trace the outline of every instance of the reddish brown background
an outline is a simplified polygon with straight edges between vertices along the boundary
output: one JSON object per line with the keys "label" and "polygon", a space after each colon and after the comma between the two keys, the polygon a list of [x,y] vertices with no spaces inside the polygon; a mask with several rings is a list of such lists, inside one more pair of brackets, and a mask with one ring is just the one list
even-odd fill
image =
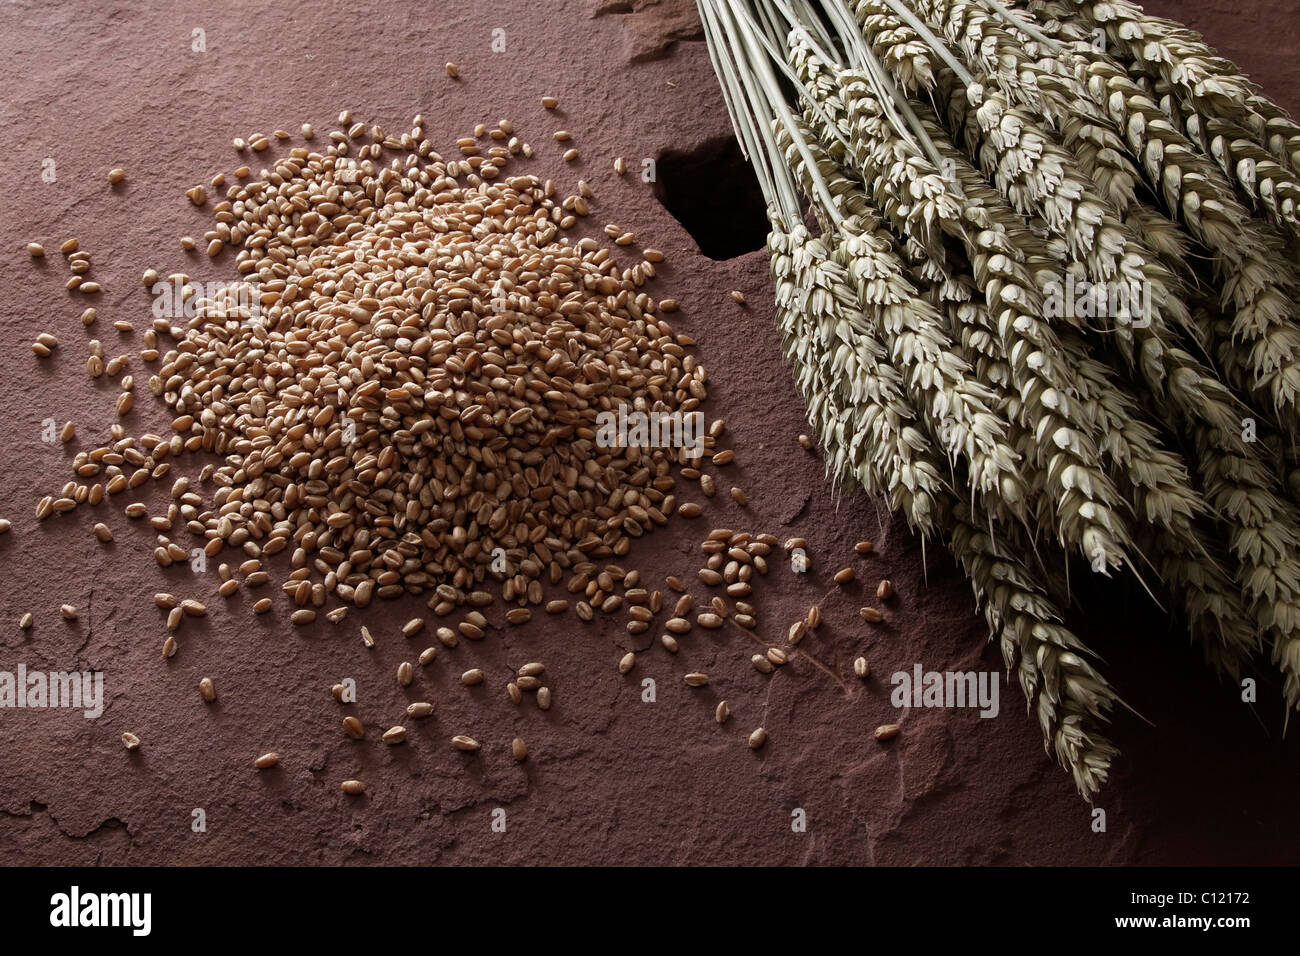
{"label": "reddish brown background", "polygon": [[[917,542],[871,500],[833,498],[818,459],[794,443],[806,425],[773,331],[765,254],[712,262],[636,178],[617,179],[610,162],[690,149],[729,130],[690,4],[611,3],[600,17],[592,0],[393,3],[54,4],[9,2],[0,47],[6,149],[0,164],[0,329],[1,511],[15,526],[0,542],[0,669],[104,669],[109,703],[97,722],[69,712],[0,711],[0,863],[338,863],[1107,864],[1296,862],[1297,744],[1281,738],[1277,680],[1261,667],[1261,702],[1247,708],[1201,669],[1179,633],[1141,605],[1080,595],[1084,636],[1107,655],[1107,672],[1144,721],[1121,714],[1113,731],[1124,752],[1100,800],[1109,828],[1099,835],[1065,773],[1047,758],[1017,689],[1004,687],[999,720],[946,710],[903,714],[901,738],[881,748],[869,731],[892,716],[887,682],[849,677],[851,658],[864,653],[879,676],[920,663],[931,669],[1001,668],[947,555],[931,547],[927,585]],[[676,660],[656,647],[626,679],[613,666],[630,643],[620,619],[584,626],[568,615],[443,653],[406,693],[392,675],[430,640],[407,641],[396,629],[423,601],[371,609],[366,618],[381,646],[364,650],[355,613],[343,625],[292,630],[278,586],[276,614],[255,618],[245,594],[223,603],[215,575],[155,567],[150,536],[120,513],[125,500],[37,525],[34,501],[68,479],[71,453],[102,441],[112,420],[113,386],[86,378],[82,298],[64,292],[59,242],[74,234],[94,256],[101,338],[109,355],[140,349],[108,324],[124,316],[142,330],[150,317],[138,276],[148,266],[217,280],[234,274],[228,257],[210,265],[180,251],[176,237],[208,228],[181,192],[239,164],[230,138],[313,122],[323,134],[341,108],[397,131],[418,111],[444,146],[479,122],[509,117],[540,149],[532,168],[567,184],[584,175],[598,192],[598,223],[617,221],[669,254],[656,291],[677,296],[711,377],[710,417],[724,417],[739,460],[724,478],[750,493],[747,511],[718,497],[703,520],[678,522],[639,545],[628,562],[653,580],[699,567],[698,541],[712,524],[809,537],[815,570],[803,579],[780,567],[758,596],[763,633],[774,639],[812,602],[822,600],[830,623],[803,647],[840,677],[835,681],[800,657],[769,680],[749,667],[752,642],[735,630],[691,637]],[[1297,4],[1207,1],[1150,4],[1201,29],[1290,109],[1300,107]],[[861,584],[841,593],[827,578],[863,536],[877,543],[859,578],[893,577],[900,595],[887,627],[868,631],[857,616]],[[150,596],[163,589],[208,601],[211,616],[185,626],[176,658],[161,660],[162,622]],[[501,688],[514,666],[541,658],[556,696],[550,712],[510,707]],[[367,741],[346,740],[328,686],[346,675],[358,680]],[[434,700],[438,713],[395,749],[376,739],[412,699]],[[575,133],[584,159],[565,169],[548,135],[559,123]],[[45,418],[78,422],[77,443],[52,448],[39,440]],[[167,419],[143,390],[130,430],[160,430]],[[54,359],[35,361],[27,345],[43,329],[64,342]],[[485,741],[480,756],[454,753],[447,738],[463,731]],[[690,668],[714,675],[709,690],[688,693],[679,676]],[[466,691],[455,678],[474,665],[489,670],[488,686]],[[273,748],[285,754],[278,770],[255,774],[251,758]],[[216,679],[220,703],[204,707],[194,687],[203,674]],[[95,519],[113,525],[118,543],[102,548],[89,533]],[[356,775],[370,786],[364,799],[344,798],[337,784]],[[745,749],[745,735],[761,723],[771,738],[759,754]],[[658,680],[658,703],[642,704],[637,677]],[[534,754],[521,767],[507,752],[517,733]],[[710,715],[722,695],[736,716],[723,728]],[[22,250],[34,238],[52,253],[34,266]],[[126,188],[110,192],[104,171],[127,168]],[[129,728],[146,742],[129,756],[117,738]],[[191,809],[207,811],[207,833],[191,832]],[[791,833],[792,809],[807,811],[808,832]],[[495,807],[507,809],[507,833],[488,827]],[[506,30],[507,53],[491,52],[492,28]],[[58,619],[63,601],[82,609],[73,626]],[[39,180],[44,158],[56,159],[57,183]],[[193,28],[206,30],[206,53],[190,51]],[[563,103],[553,118],[537,102],[548,92]],[[30,609],[38,622],[26,635],[15,624]],[[461,64],[460,83],[444,76],[446,60]],[[750,295],[747,309],[727,298],[732,287]],[[164,489],[145,489],[139,500],[159,503]]]}

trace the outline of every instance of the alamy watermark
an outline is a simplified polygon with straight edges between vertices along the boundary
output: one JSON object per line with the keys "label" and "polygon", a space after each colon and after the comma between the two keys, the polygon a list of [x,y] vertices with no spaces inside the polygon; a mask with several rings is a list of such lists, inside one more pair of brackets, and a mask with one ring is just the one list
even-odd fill
{"label": "alamy watermark", "polygon": [[133,936],[141,937],[151,935],[151,892],[105,893],[82,892],[76,884],[66,893],[56,893],[51,896],[50,926],[58,928],[105,927],[131,928]]}
{"label": "alamy watermark", "polygon": [[203,302],[205,312],[222,311],[229,317],[246,322],[258,321],[261,317],[261,296],[258,284],[244,281],[218,281],[202,283],[192,281],[184,283],[161,278],[149,288],[153,296],[152,313],[155,318],[195,318],[199,313],[199,306]]}
{"label": "alamy watermark", "polygon": [[0,670],[0,708],[27,708],[34,709],[57,708],[81,709],[88,720],[98,718],[103,713],[103,671],[56,672],[28,671],[26,665],[20,663],[14,672]]}
{"label": "alamy watermark", "polygon": [[1151,287],[1148,281],[1111,281],[1096,283],[1067,272],[1062,280],[1054,279],[1043,285],[1043,316],[1050,319],[1059,318],[1069,319],[1104,318],[1127,321],[1121,323],[1136,328],[1145,328],[1151,325]]}
{"label": "alamy watermark", "polygon": [[895,672],[890,679],[894,688],[891,694],[891,702],[895,708],[979,708],[980,718],[993,718],[999,714],[999,674],[995,672],[924,671],[923,666],[917,663],[910,674],[904,671]]}
{"label": "alamy watermark", "polygon": [[627,447],[650,448],[672,447],[689,449],[694,457],[703,456],[706,433],[703,413],[630,411],[621,404],[616,412],[604,411],[597,415],[596,445],[602,448],[618,448]]}

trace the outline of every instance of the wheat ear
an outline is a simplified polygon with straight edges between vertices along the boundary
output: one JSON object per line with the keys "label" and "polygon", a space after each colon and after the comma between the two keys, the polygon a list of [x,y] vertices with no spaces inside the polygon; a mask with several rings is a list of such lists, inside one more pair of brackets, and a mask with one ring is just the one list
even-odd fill
{"label": "wheat ear", "polygon": [[1210,127],[1205,130],[1213,152],[1225,170],[1248,194],[1256,198],[1292,232],[1300,229],[1300,135],[1300,128],[1279,106],[1260,94],[1258,88],[1229,61],[1216,55],[1200,36],[1183,25],[1144,14],[1140,7],[1125,0],[1084,0],[1075,5],[1087,20],[1105,30],[1109,43],[1146,74],[1167,84],[1175,97],[1187,105],[1187,114],[1197,116]]}
{"label": "wheat ear", "polygon": [[1248,392],[1254,387],[1263,388],[1293,437],[1300,431],[1295,416],[1286,415],[1284,409],[1294,409],[1300,396],[1300,333],[1293,321],[1296,290],[1279,242],[1269,236],[1240,204],[1222,174],[1164,116],[1157,106],[1122,72],[1097,55],[1085,51],[1078,54],[1091,96],[1109,110],[1116,123],[1126,130],[1130,147],[1141,159],[1147,177],[1168,207],[1212,254],[1215,273],[1236,311],[1227,337],[1214,336],[1209,343],[1229,380],[1239,391]]}
{"label": "wheat ear", "polygon": [[953,501],[949,527],[949,547],[971,582],[979,606],[983,607],[993,635],[998,635],[1007,669],[1015,668],[1027,703],[1036,710],[1045,745],[1071,774],[1080,793],[1090,800],[1106,780],[1110,763],[1118,751],[1096,728],[1117,699],[1112,688],[1087,660],[1092,654],[1062,622],[1061,613],[1029,567],[1008,546],[1000,544],[988,530],[988,521],[961,501]]}
{"label": "wheat ear", "polygon": [[1094,404],[1094,412],[1109,437],[1100,450],[1113,464],[1118,483],[1145,524],[1136,533],[1166,586],[1181,604],[1193,641],[1199,645],[1207,661],[1222,675],[1235,680],[1250,657],[1259,647],[1259,637],[1239,587],[1217,560],[1218,544],[1201,522],[1209,510],[1201,495],[1192,488],[1189,474],[1181,458],[1163,447],[1158,431],[1149,422],[1138,400],[1113,381],[1106,366],[1089,357],[1088,348],[1073,336],[1065,344],[1083,385],[1083,400]]}

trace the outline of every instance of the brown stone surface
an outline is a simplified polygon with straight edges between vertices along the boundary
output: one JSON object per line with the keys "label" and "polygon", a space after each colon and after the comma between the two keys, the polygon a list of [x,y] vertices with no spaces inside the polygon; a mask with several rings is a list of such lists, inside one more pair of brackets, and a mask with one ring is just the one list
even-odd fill
{"label": "brown stone surface", "polygon": [[619,15],[626,31],[625,50],[627,62],[637,63],[663,56],[680,40],[703,40],[703,34],[694,0],[606,0],[597,6],[595,16]]}
{"label": "brown stone surface", "polygon": [[[49,4],[9,3],[0,45],[1,114],[9,136],[0,176],[6,214],[0,224],[0,418],[4,423],[0,511],[15,527],[0,539],[0,670],[97,668],[106,672],[106,712],[96,721],[68,711],[0,710],[0,863],[398,863],[1047,864],[1295,862],[1296,740],[1281,741],[1277,678],[1261,666],[1261,703],[1245,708],[1200,667],[1183,636],[1137,599],[1080,592],[1077,616],[1136,715],[1119,714],[1113,732],[1124,751],[1100,800],[1109,828],[1099,835],[1067,776],[1047,756],[1017,688],[1003,687],[1000,718],[982,721],[970,711],[894,711],[886,676],[900,668],[1001,670],[962,580],[941,548],[922,546],[874,501],[833,495],[817,457],[794,442],[807,427],[773,331],[765,254],[711,262],[635,176],[615,177],[611,161],[690,149],[728,130],[703,44],[667,41],[690,32],[683,7],[636,2],[599,17],[591,0],[414,4]],[[445,650],[403,690],[392,675],[431,641],[399,633],[424,600],[399,601],[305,629],[287,626],[281,563],[273,563],[274,614],[253,616],[250,595],[218,598],[215,565],[204,575],[154,565],[151,534],[121,514],[126,500],[163,501],[158,487],[38,525],[34,501],[69,479],[69,457],[107,436],[115,387],[85,377],[84,297],[64,292],[59,242],[74,234],[93,255],[105,352],[137,352],[150,307],[138,277],[149,266],[215,280],[233,275],[233,260],[184,254],[175,238],[209,228],[181,192],[241,163],[230,138],[312,122],[323,135],[341,108],[395,130],[420,111],[440,144],[504,116],[540,149],[529,168],[567,185],[583,175],[599,196],[592,229],[613,220],[668,253],[655,290],[683,301],[679,325],[696,337],[712,383],[708,417],[724,417],[738,463],[718,470],[722,492],[699,520],[680,519],[637,545],[627,563],[656,585],[673,572],[693,581],[699,541],[713,525],[808,536],[813,570],[800,578],[779,560],[759,591],[760,637],[779,642],[789,622],[820,601],[828,623],[770,678],[750,666],[756,639],[736,628],[687,635],[676,658],[654,646],[625,678],[615,668],[625,650],[649,646],[659,631],[629,640],[620,614],[585,626],[566,614]],[[1159,3],[1205,31],[1287,107],[1300,106],[1295,15],[1273,4]],[[163,622],[150,597],[160,589],[205,600],[210,616],[185,622],[176,657],[162,660]],[[555,704],[510,706],[503,685],[516,666],[542,659]],[[367,739],[346,738],[330,684],[355,677]],[[378,734],[420,698],[437,706],[400,747],[382,745]],[[885,574],[898,589],[883,626],[866,625],[856,611]],[[168,417],[144,390],[127,421],[132,433],[163,429]],[[46,446],[39,435],[45,418],[78,422],[74,444]],[[559,124],[574,132],[583,160],[566,168],[548,134]],[[35,360],[27,344],[46,329],[62,341],[53,359]],[[284,755],[277,769],[256,773],[251,761],[270,749]],[[457,676],[473,665],[489,674],[483,687],[463,688]],[[117,542],[101,547],[90,532],[99,519],[113,526]],[[451,749],[458,732],[484,742],[478,755]],[[896,719],[903,732],[882,746],[871,730]],[[841,590],[829,575],[851,562],[858,580]],[[46,261],[33,264],[22,250],[31,239],[46,244]],[[520,765],[509,754],[513,737],[526,739],[531,756]],[[865,654],[876,676],[858,682],[850,664]],[[204,705],[196,682],[213,677],[220,697]],[[707,689],[684,687],[687,670],[710,673]],[[344,797],[340,781],[364,779],[365,797]],[[491,832],[491,811],[506,808],[508,832]],[[641,703],[643,678],[657,680],[657,703]],[[759,724],[770,737],[758,752],[744,744]],[[749,493],[745,510],[724,495],[733,483]],[[125,729],[144,739],[133,755],[118,740]],[[723,727],[711,715],[724,696],[733,714]],[[793,809],[807,811],[807,833],[791,832]],[[110,191],[106,171],[125,167],[126,184]],[[380,639],[371,651],[357,637],[363,621]],[[191,832],[193,809],[206,811],[207,832]],[[138,334],[118,336],[110,322],[131,319]],[[505,29],[506,53],[492,52],[493,28]],[[555,116],[537,102],[548,92],[562,101]],[[57,182],[40,180],[44,159],[55,160]],[[191,51],[193,29],[205,30],[206,52]],[[62,602],[80,607],[76,623],[59,618]],[[866,559],[851,552],[863,537],[876,543]],[[25,634],[15,624],[30,609],[38,623]],[[448,59],[461,65],[459,82],[444,75]]]}

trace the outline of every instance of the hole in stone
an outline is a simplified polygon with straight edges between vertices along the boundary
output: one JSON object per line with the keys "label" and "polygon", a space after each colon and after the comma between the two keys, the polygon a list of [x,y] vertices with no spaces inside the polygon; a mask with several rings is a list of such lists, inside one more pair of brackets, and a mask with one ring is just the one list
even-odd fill
{"label": "hole in stone", "polygon": [[743,157],[735,136],[713,138],[691,151],[665,150],[656,159],[655,196],[692,236],[703,254],[714,260],[727,260],[764,247],[769,229],[765,203],[760,186],[749,164]]}

